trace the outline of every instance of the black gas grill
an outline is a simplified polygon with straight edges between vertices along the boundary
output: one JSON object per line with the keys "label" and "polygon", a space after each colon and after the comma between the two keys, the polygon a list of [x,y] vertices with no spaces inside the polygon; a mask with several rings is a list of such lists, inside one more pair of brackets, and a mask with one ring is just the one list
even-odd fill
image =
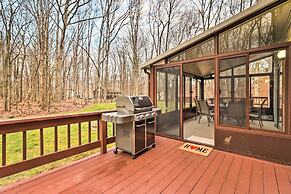
{"label": "black gas grill", "polygon": [[153,107],[153,104],[151,100],[148,96],[121,96],[116,99],[116,104],[117,112],[110,113],[106,113],[102,115],[102,120],[114,123],[116,131],[116,150],[113,152],[117,154],[119,149],[123,150],[132,154],[134,159],[137,154],[150,147],[155,147],[155,139],[156,121],[157,113],[159,109]]}

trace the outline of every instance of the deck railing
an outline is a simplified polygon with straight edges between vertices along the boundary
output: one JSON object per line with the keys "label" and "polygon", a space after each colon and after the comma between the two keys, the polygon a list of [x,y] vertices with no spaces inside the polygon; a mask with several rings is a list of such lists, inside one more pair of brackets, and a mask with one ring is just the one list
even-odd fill
{"label": "deck railing", "polygon": [[[35,118],[0,121],[0,134],[2,137],[1,153],[2,157],[1,159],[2,163],[0,167],[0,178],[21,172],[27,170],[65,158],[91,150],[98,148],[100,148],[100,153],[103,154],[107,152],[107,145],[115,142],[114,131],[114,127],[110,138],[108,135],[108,130],[107,123],[102,121],[101,120],[102,113],[113,111],[103,111],[101,112],[97,112],[65,115],[41,117]],[[11,164],[7,164],[7,135],[15,134],[18,133],[22,133],[22,160]],[[27,132],[29,131],[35,131],[38,133],[39,143],[39,153],[37,157],[27,159],[27,146],[28,139]],[[50,133],[53,133],[53,138],[49,140],[53,142],[53,152],[45,154],[44,138],[45,139],[44,129],[49,130]],[[66,148],[60,149],[59,146],[59,127],[66,128]],[[71,125],[77,125],[77,145],[73,147],[71,141],[72,132],[71,131]],[[87,134],[88,132],[87,143],[82,142],[82,133],[85,129]],[[92,128],[93,121],[95,125],[96,134],[93,133]],[[96,135],[96,140],[93,140],[92,135]],[[13,146],[12,141],[9,146]]]}

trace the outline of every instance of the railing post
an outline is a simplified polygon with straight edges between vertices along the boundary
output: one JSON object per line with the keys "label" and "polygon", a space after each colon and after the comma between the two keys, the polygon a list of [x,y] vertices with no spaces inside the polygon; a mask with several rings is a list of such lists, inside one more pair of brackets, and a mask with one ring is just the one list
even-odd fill
{"label": "railing post", "polygon": [[107,136],[107,123],[103,121],[99,120],[100,126],[99,124],[100,128],[100,131],[99,129],[100,134],[99,135],[101,144],[100,147],[101,154],[103,154],[107,153],[107,144],[106,140]]}

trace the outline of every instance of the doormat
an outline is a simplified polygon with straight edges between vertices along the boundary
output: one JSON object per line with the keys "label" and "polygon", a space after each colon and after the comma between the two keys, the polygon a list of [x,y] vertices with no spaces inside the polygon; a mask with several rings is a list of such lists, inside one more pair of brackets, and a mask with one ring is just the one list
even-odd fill
{"label": "doormat", "polygon": [[201,145],[190,143],[186,143],[182,145],[179,149],[194,153],[205,156],[208,156],[211,152],[214,149],[211,147],[209,147]]}

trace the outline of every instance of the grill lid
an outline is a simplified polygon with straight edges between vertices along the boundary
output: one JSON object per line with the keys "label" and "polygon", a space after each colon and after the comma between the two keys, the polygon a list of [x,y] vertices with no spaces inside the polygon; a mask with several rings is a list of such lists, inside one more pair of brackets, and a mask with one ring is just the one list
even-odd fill
{"label": "grill lid", "polygon": [[152,105],[152,103],[149,97],[147,96],[130,96],[130,98],[135,108],[151,107]]}
{"label": "grill lid", "polygon": [[130,113],[138,113],[152,110],[152,106],[153,106],[151,99],[147,96],[121,96],[117,98],[116,97],[116,102],[117,112]]}

